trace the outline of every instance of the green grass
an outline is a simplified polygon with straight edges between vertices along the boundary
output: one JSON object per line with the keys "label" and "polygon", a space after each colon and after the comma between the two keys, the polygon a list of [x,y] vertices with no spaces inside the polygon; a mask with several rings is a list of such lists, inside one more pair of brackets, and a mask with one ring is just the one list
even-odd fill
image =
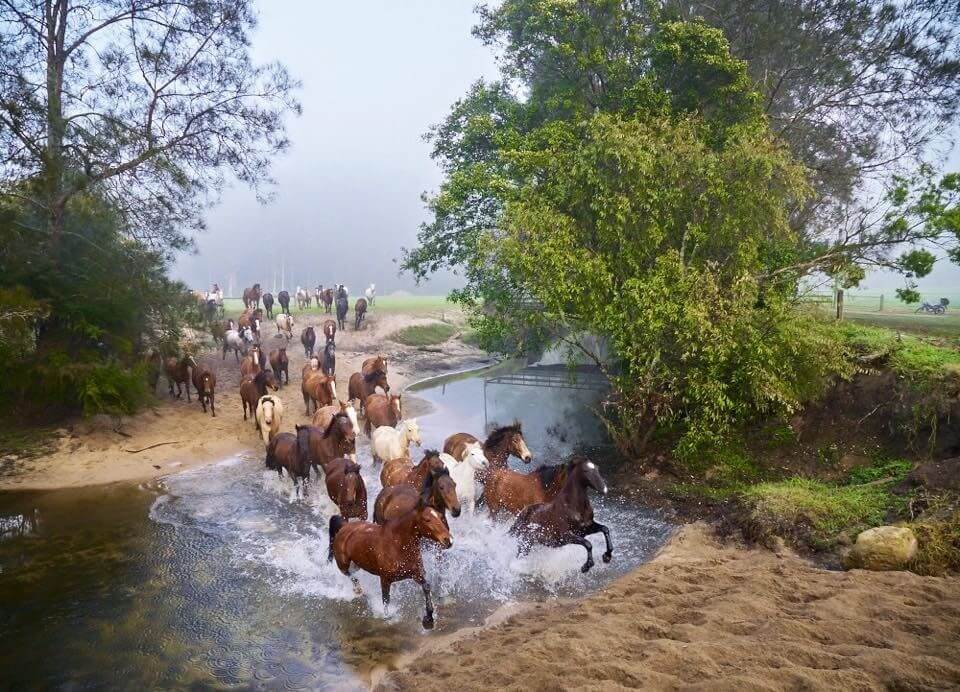
{"label": "green grass", "polygon": [[895,334],[886,329],[846,323],[838,326],[847,342],[857,350],[864,353],[889,352],[889,366],[899,374],[915,378],[930,379],[938,379],[948,375],[953,375],[960,371],[960,350],[929,343],[915,336],[903,335],[899,341]]}
{"label": "green grass", "polygon": [[[403,296],[378,296],[375,300],[375,305],[368,310],[368,315],[387,314],[407,314],[417,316],[434,316],[438,319],[460,314],[461,310],[458,306],[448,301],[445,296],[429,296],[405,295]],[[242,300],[235,298],[224,299],[225,312],[227,316],[235,316],[241,313],[243,309]],[[324,312],[323,306],[318,307],[314,305],[304,311],[298,310],[293,297],[291,295],[291,309],[294,315],[303,314],[320,314]],[[350,296],[350,315],[352,315],[357,296]],[[275,311],[279,309],[279,304],[275,304]]]}
{"label": "green grass", "polygon": [[390,335],[389,339],[408,346],[417,347],[435,345],[446,341],[457,332],[457,328],[447,323],[437,323],[426,325],[417,325],[406,327]]}
{"label": "green grass", "polygon": [[846,314],[847,319],[859,323],[910,333],[953,339],[960,339],[960,311],[939,316],[889,313],[858,313],[850,312]]}

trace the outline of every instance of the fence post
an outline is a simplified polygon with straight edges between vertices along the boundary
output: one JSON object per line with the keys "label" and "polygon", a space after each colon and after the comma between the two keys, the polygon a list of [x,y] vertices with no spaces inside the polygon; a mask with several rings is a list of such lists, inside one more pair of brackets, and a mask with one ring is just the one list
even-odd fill
{"label": "fence post", "polygon": [[881,294],[880,297],[879,308],[879,312],[883,312],[884,306],[884,294]]}
{"label": "fence post", "polygon": [[838,321],[843,319],[844,301],[844,292],[841,288],[836,291],[836,318]]}

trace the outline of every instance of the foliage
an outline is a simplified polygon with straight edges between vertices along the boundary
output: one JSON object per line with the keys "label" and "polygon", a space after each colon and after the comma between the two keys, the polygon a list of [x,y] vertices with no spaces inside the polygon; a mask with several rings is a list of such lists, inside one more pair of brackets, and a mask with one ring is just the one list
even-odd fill
{"label": "foliage", "polygon": [[907,524],[916,534],[918,541],[918,552],[910,566],[911,571],[924,575],[939,576],[960,571],[960,510],[954,509],[943,517],[925,517],[918,521]]}
{"label": "foliage", "polygon": [[899,375],[914,382],[919,386],[926,387],[946,378],[954,378],[960,370],[960,353],[957,349],[937,345],[915,336],[898,334],[888,329],[848,323],[841,323],[835,327],[846,342],[855,352],[866,353],[887,353],[889,366]]}
{"label": "foliage", "polygon": [[847,477],[846,484],[857,485],[882,481],[892,483],[902,480],[913,468],[913,463],[903,459],[888,459],[877,461],[871,465],[852,469]]}
{"label": "foliage", "polygon": [[447,340],[457,332],[456,326],[444,323],[434,323],[426,325],[414,325],[403,328],[387,337],[391,340],[408,346],[419,347],[439,344]]}

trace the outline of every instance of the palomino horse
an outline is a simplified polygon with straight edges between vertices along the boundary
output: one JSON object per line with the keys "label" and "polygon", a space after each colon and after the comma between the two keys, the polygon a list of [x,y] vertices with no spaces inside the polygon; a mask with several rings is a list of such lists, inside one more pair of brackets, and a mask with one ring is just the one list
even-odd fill
{"label": "palomino horse", "polygon": [[358,435],[360,431],[356,409],[353,402],[349,401],[329,405],[318,408],[315,412],[312,421],[313,425],[323,429],[327,428],[335,415],[340,412],[347,414],[350,419],[354,435]]}
{"label": "palomino horse", "polygon": [[327,491],[330,498],[338,507],[340,516],[347,520],[354,518],[365,521],[368,516],[366,488],[360,472],[362,468],[354,461],[344,458],[340,458],[330,461],[325,467],[325,482]]}
{"label": "palomino horse", "polygon": [[373,307],[375,303],[376,291],[376,287],[374,283],[371,283],[365,291],[366,298],[369,303],[370,307]]}
{"label": "palomino horse", "polygon": [[267,318],[272,320],[274,317],[273,309],[274,303],[274,297],[272,293],[268,292],[262,296],[262,299]]}
{"label": "palomino horse", "polygon": [[358,298],[355,304],[355,329],[359,330],[365,316],[367,309],[367,300],[364,298]]}
{"label": "palomino horse", "polygon": [[284,378],[287,384],[289,384],[289,360],[286,351],[286,347],[280,347],[269,352],[269,360],[270,366],[274,373],[280,385],[284,385]]}
{"label": "palomino horse", "polygon": [[304,310],[310,307],[310,297],[308,291],[302,287],[298,286],[295,293],[296,303],[299,310]]}
{"label": "palomino horse", "polygon": [[294,326],[294,320],[291,314],[282,313],[277,315],[275,319],[278,334],[282,333],[286,338],[288,342],[292,339],[292,330]]}
{"label": "palomino horse", "polygon": [[348,297],[345,289],[342,285],[338,290],[336,300],[336,313],[338,328],[341,330],[345,329],[345,322],[349,307],[348,302]]}
{"label": "palomino horse", "polygon": [[336,358],[336,346],[334,342],[330,341],[325,344],[324,349],[321,368],[324,373],[330,376],[335,376]]}
{"label": "palomino horse", "polygon": [[325,313],[330,314],[332,313],[332,307],[334,300],[334,292],[332,288],[327,288],[322,291],[321,298],[323,302],[324,306]]}
{"label": "palomino horse", "polygon": [[409,458],[410,454],[409,446],[412,442],[419,448],[422,444],[419,427],[415,419],[410,419],[399,422],[396,427],[379,427],[373,430],[371,437],[371,448],[373,460],[378,461],[394,459],[404,457]]}
{"label": "palomino horse", "polygon": [[365,433],[370,436],[372,429],[383,426],[395,427],[402,419],[401,394],[395,394],[383,395],[379,394],[371,394],[364,402],[365,426]]}
{"label": "palomino horse", "polygon": [[192,376],[192,381],[204,413],[207,411],[207,402],[209,402],[212,416],[215,417],[215,396],[216,378],[213,372],[206,366],[193,367]]}
{"label": "palomino horse", "polygon": [[314,354],[314,349],[316,341],[316,335],[313,326],[308,326],[301,331],[301,342],[304,348],[306,358],[311,358]]}
{"label": "palomino horse", "polygon": [[277,296],[277,301],[281,307],[282,311],[285,313],[290,314],[289,303],[290,305],[290,298],[289,293],[285,290],[281,290]]}
{"label": "palomino horse", "polygon": [[587,550],[587,559],[580,569],[584,574],[594,565],[591,543],[585,537],[597,533],[603,533],[607,550],[602,555],[603,562],[610,563],[613,551],[609,528],[594,521],[594,514],[586,489],[591,488],[603,494],[607,494],[607,486],[594,463],[583,458],[578,458],[566,463],[567,478],[560,493],[548,502],[528,506],[520,514],[510,530],[511,534],[520,537],[519,554],[524,554],[534,543],[554,547],[559,547],[570,544],[580,545]]}
{"label": "palomino horse", "polygon": [[326,343],[335,342],[335,338],[337,329],[337,323],[331,319],[327,319],[322,324],[322,330],[325,337]]}
{"label": "palomino horse", "polygon": [[421,488],[428,473],[432,470],[437,470],[445,467],[436,450],[425,450],[423,458],[418,465],[413,465],[409,458],[401,458],[389,460],[385,462],[380,474],[381,483],[384,488],[393,485],[406,484],[417,488]]}
{"label": "palomino horse", "polygon": [[402,484],[384,487],[375,501],[373,517],[374,522],[380,524],[403,515],[415,508],[422,494],[428,505],[437,510],[446,522],[446,513],[448,509],[453,517],[460,517],[461,508],[455,483],[446,468],[442,466],[433,469],[428,473],[420,489],[408,484]]}
{"label": "palomino horse", "polygon": [[302,429],[307,431],[307,440],[310,462],[317,473],[334,459],[343,457],[355,460],[356,452],[356,437],[349,416],[342,412],[337,412],[326,429],[313,426],[296,426],[298,432]]}
{"label": "palomino horse", "polygon": [[351,578],[356,590],[360,590],[359,581],[349,572],[353,564],[368,572],[380,577],[384,607],[389,607],[391,583],[411,578],[420,585],[425,598],[425,614],[421,623],[426,630],[434,627],[433,607],[430,586],[425,577],[420,548],[421,539],[430,539],[445,548],[452,547],[452,539],[440,513],[421,501],[414,510],[381,526],[370,522],[349,522],[336,514],[330,521],[330,543],[328,559],[335,559],[341,572]]}
{"label": "palomino horse", "polygon": [[331,405],[336,398],[335,378],[317,372],[310,375],[302,381],[301,387],[303,399],[305,407],[305,414],[310,416],[310,404],[312,403],[316,411],[320,406]]}
{"label": "palomino horse", "polygon": [[485,472],[488,467],[488,461],[479,448],[472,448],[467,453],[463,461],[458,461],[446,453],[441,453],[440,457],[456,484],[458,496],[462,506],[466,508],[468,512],[473,513],[476,507],[476,500],[480,494],[478,490],[477,477]]}
{"label": "palomino horse", "polygon": [[173,388],[174,382],[177,386],[176,398],[180,398],[183,394],[181,384],[186,389],[187,401],[190,402],[190,369],[199,367],[192,356],[188,354],[179,359],[172,357],[165,359],[164,364],[164,369],[167,380],[170,395],[174,397],[174,390]]}
{"label": "palomino horse", "polygon": [[249,408],[250,416],[255,418],[256,407],[260,398],[267,394],[267,388],[278,391],[278,385],[273,373],[271,370],[262,370],[252,377],[245,377],[240,385],[240,396],[243,408],[244,421],[247,421],[247,412]]}
{"label": "palomino horse", "polygon": [[261,293],[261,288],[259,283],[255,283],[252,287],[244,289],[242,297],[245,309],[250,309],[251,307],[259,308]]}
{"label": "palomino horse", "polygon": [[389,386],[387,382],[386,375],[383,371],[375,371],[365,375],[360,373],[353,373],[348,380],[348,399],[359,399],[361,413],[364,412],[366,399],[375,394],[378,386],[382,388],[384,392],[389,392]]}
{"label": "palomino horse", "polygon": [[311,466],[306,433],[298,425],[296,434],[288,433],[280,433],[267,443],[265,462],[266,469],[276,470],[281,479],[285,468],[293,480],[297,495],[301,493],[301,481],[303,485],[303,495],[307,494],[306,486],[310,479]]}
{"label": "palomino horse", "polygon": [[269,394],[261,397],[258,401],[255,416],[256,426],[260,433],[266,447],[271,440],[279,434],[283,417],[283,403],[279,396]]}

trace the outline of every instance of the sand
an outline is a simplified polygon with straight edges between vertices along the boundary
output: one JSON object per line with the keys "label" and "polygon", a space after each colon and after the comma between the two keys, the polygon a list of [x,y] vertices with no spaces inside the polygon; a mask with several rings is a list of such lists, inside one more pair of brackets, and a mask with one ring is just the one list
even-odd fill
{"label": "sand", "polygon": [[446,648],[425,650],[407,666],[380,679],[378,689],[426,690],[685,689],[733,690],[756,689],[939,689],[960,687],[960,580],[924,577],[904,572],[826,572],[795,556],[716,543],[706,525],[683,526],[658,557],[591,596],[575,602],[539,604],[491,628],[457,639]]}
{"label": "sand", "polygon": [[[203,413],[193,394],[190,402],[169,397],[165,378],[162,374],[153,407],[116,425],[116,421],[101,415],[60,429],[54,453],[5,464],[0,480],[0,490],[27,490],[64,488],[119,482],[139,482],[217,462],[238,454],[262,454],[263,446],[251,419],[244,423],[239,395],[240,370],[232,353],[225,359],[211,347],[198,354],[198,361],[213,368],[217,378],[215,418]],[[337,335],[337,387],[339,396],[345,399],[349,376],[365,358],[380,352],[388,356],[389,380],[394,392],[421,378],[476,366],[488,360],[484,353],[455,339],[428,350],[407,347],[385,338],[404,326],[430,323],[436,320],[396,314],[378,315],[374,309],[359,332],[350,327]],[[293,430],[294,423],[308,423],[300,390],[300,372],[306,358],[298,337],[305,326],[317,326],[331,316],[294,312],[294,337],[287,349],[290,362],[290,384],[278,392],[285,404],[284,430]],[[285,344],[272,322],[266,321],[261,330],[265,352]],[[405,415],[421,415],[423,410],[413,396],[404,402]]]}

